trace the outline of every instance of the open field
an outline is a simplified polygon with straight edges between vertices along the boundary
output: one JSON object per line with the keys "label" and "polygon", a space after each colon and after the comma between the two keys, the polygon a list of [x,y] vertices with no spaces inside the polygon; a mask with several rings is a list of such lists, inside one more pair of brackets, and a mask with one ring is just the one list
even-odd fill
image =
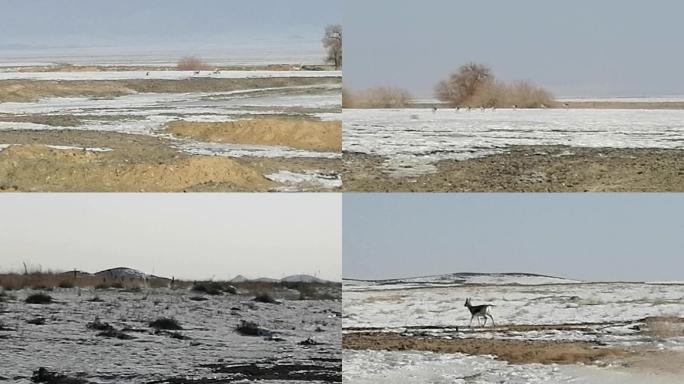
{"label": "open field", "polygon": [[[221,287],[218,291],[202,288],[191,289],[185,282],[176,282],[170,286],[155,288],[130,286],[121,288],[101,287],[50,288],[40,291],[25,289],[2,292],[0,296],[0,338],[4,341],[0,356],[4,363],[0,381],[30,383],[33,376],[41,375],[50,382],[89,383],[222,383],[259,380],[267,383],[312,382],[341,382],[340,321],[340,284],[246,282],[242,283],[198,283],[199,286]],[[50,296],[52,302],[41,304],[26,303],[38,293]],[[317,292],[325,294],[310,296],[301,294]],[[0,280],[7,282],[7,276],[1,276]]]}
{"label": "open field", "polygon": [[303,71],[272,67],[279,70],[189,71],[101,70],[96,71],[0,71],[0,189],[12,191],[326,191],[340,189],[341,105],[341,73],[332,71]]}
{"label": "open field", "polygon": [[401,110],[345,110],[343,134],[344,189],[351,191],[684,191],[684,127],[681,123],[684,110],[611,110],[585,109],[456,111],[452,110],[405,109]]}
{"label": "open field", "polygon": [[[684,285],[675,283],[587,283],[526,275],[499,276],[461,274],[431,278],[407,279],[372,282],[345,281],[343,297],[343,343],[345,375],[352,382],[371,382],[395,376],[389,372],[395,367],[421,377],[439,377],[438,371],[446,374],[440,383],[460,377],[465,382],[490,382],[496,377],[507,382],[547,383],[580,381],[594,383],[622,378],[631,382],[647,379],[656,382],[678,382],[674,379],[684,374],[679,363],[684,355],[684,318],[680,318],[684,305]],[[493,304],[492,313],[496,324],[469,326],[470,313],[463,303],[470,296],[475,304]]]}

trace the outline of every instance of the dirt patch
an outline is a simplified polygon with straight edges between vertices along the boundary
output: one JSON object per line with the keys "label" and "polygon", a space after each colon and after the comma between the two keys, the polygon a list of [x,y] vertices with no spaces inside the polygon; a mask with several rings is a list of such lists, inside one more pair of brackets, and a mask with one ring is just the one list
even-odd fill
{"label": "dirt patch", "polygon": [[67,81],[45,80],[0,80],[0,102],[23,102],[36,101],[42,98],[51,97],[80,97],[111,98],[139,92],[152,93],[214,92],[225,92],[250,89],[329,84],[340,84],[342,80],[338,77],[318,77],[314,78],[253,78],[233,79],[195,78],[179,80],[144,79],[114,80],[71,80]]}
{"label": "dirt patch", "polygon": [[618,347],[600,347],[589,343],[575,342],[503,340],[481,339],[444,339],[428,337],[417,337],[386,333],[352,333],[343,335],[343,348],[400,351],[406,350],[425,351],[440,353],[461,353],[473,355],[493,355],[500,359],[517,364],[537,363],[548,364],[573,364],[580,363],[589,364],[602,360],[608,360],[630,356],[633,352]]}
{"label": "dirt patch", "polygon": [[278,118],[259,118],[226,122],[198,122],[176,121],[168,124],[165,129],[177,136],[193,138],[202,141],[241,144],[272,145],[279,145],[294,148],[321,151],[341,151],[341,122],[331,121],[318,121],[302,119]]}
{"label": "dirt patch", "polygon": [[0,190],[13,191],[149,191],[163,192],[181,191],[207,183],[219,182],[235,191],[267,191],[273,184],[256,171],[229,158],[177,155],[165,162],[154,163],[149,161],[134,163],[113,152],[97,153],[80,150],[68,150],[54,149],[40,145],[22,145],[10,147],[0,152]]}
{"label": "dirt patch", "polygon": [[[585,109],[684,109],[684,102],[678,101],[639,102],[623,101],[573,101],[571,102],[566,102],[568,108]],[[558,102],[558,107],[562,106],[563,102]]]}
{"label": "dirt patch", "polygon": [[448,160],[437,163],[437,172],[411,177],[392,177],[383,166],[385,158],[361,154],[343,154],[343,182],[345,191],[425,192],[684,192],[684,150],[647,149],[583,148],[560,146],[520,146],[511,148],[510,152],[461,161]]}
{"label": "dirt patch", "polygon": [[[98,155],[90,158],[92,162],[76,166],[72,159],[63,163],[49,163],[62,157],[56,156],[35,159],[14,158],[15,152],[4,152],[11,149],[16,150],[22,146],[12,147],[0,151],[0,170],[0,188],[7,190],[32,191],[85,191],[112,191],[123,191],[132,186],[120,184],[120,178],[109,179],[108,184],[87,185],[84,180],[70,180],[80,178],[83,173],[103,174],[97,183],[101,183],[105,176],[102,172],[109,172],[113,169],[130,169],[136,164],[158,168],[164,165],[177,165],[190,158],[215,159],[210,161],[217,163],[227,161],[255,172],[259,175],[268,175],[284,171],[303,173],[309,170],[341,174],[342,166],[340,159],[314,158],[275,158],[249,157],[233,158],[198,156],[180,153],[167,138],[110,132],[75,130],[26,130],[0,131],[0,144],[45,145],[56,145],[92,148],[110,148],[114,150],[104,153],[94,153],[86,152],[85,156]],[[259,180],[266,180],[267,186],[259,182],[249,189],[249,185],[237,185],[231,178],[222,177],[190,185],[181,190],[191,192],[213,192],[274,190],[280,185],[261,176]],[[318,185],[305,190],[316,191],[330,191]],[[170,190],[161,186],[154,186],[154,191]],[[57,154],[66,152],[63,150],[55,150]],[[157,176],[161,184],[161,176]],[[75,151],[83,154],[81,150]]]}

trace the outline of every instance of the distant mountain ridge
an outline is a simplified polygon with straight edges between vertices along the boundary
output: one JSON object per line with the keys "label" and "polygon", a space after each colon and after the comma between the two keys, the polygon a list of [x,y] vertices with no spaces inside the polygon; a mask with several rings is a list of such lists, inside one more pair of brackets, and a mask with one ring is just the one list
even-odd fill
{"label": "distant mountain ridge", "polygon": [[[148,278],[169,279],[164,277],[147,274],[139,270],[126,267],[116,267],[114,268],[106,269],[92,274],[82,271],[76,271],[78,275],[88,275],[118,279],[126,278],[127,279],[143,279]],[[327,283],[331,282],[311,275],[301,274],[295,274],[279,279],[264,277],[250,279],[242,275],[238,275],[232,279],[227,281],[235,283],[250,282],[258,282],[271,283],[284,282],[291,283],[295,282],[316,283]],[[73,271],[66,271],[61,274],[67,275],[73,274]]]}
{"label": "distant mountain ridge", "polygon": [[355,282],[364,282],[379,285],[412,284],[518,284],[525,285],[575,283],[582,281],[540,274],[515,272],[511,273],[487,273],[459,272],[446,274],[415,277],[384,279],[351,279],[345,278],[344,281]]}

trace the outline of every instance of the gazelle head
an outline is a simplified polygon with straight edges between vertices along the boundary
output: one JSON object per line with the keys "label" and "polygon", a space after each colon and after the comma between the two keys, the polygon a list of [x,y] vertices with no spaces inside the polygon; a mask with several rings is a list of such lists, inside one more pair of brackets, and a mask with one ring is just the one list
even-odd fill
{"label": "gazelle head", "polygon": [[471,305],[470,300],[470,298],[467,298],[465,303],[464,305],[465,307],[469,307]]}

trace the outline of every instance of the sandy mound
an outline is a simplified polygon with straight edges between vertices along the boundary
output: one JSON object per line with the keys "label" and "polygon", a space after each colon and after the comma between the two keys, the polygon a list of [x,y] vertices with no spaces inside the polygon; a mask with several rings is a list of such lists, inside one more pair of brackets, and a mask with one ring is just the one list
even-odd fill
{"label": "sandy mound", "polygon": [[442,339],[426,337],[415,337],[384,333],[353,333],[343,335],[343,348],[352,349],[429,351],[439,353],[461,353],[475,355],[493,355],[508,362],[521,364],[528,363],[540,363],[545,364],[556,363],[560,364],[591,363],[595,361],[630,356],[630,352],[621,348],[598,347],[589,343],[575,342],[533,341],[509,340],[481,339]]}
{"label": "sandy mound", "polygon": [[39,191],[129,191],[163,192],[179,191],[205,184],[221,184],[234,191],[267,191],[273,184],[257,171],[228,158],[197,156],[177,156],[162,162],[142,162],[134,164],[125,159],[121,160],[115,152],[98,153],[79,150],[68,150],[54,149],[39,145],[22,145],[10,147],[0,152],[0,190]]}
{"label": "sandy mound", "polygon": [[227,122],[194,122],[178,121],[169,123],[166,128],[169,132],[179,136],[192,138],[204,141],[241,144],[274,145],[280,145],[295,148],[311,150],[341,152],[341,123],[333,121],[318,121],[299,119],[277,118],[262,118]]}

